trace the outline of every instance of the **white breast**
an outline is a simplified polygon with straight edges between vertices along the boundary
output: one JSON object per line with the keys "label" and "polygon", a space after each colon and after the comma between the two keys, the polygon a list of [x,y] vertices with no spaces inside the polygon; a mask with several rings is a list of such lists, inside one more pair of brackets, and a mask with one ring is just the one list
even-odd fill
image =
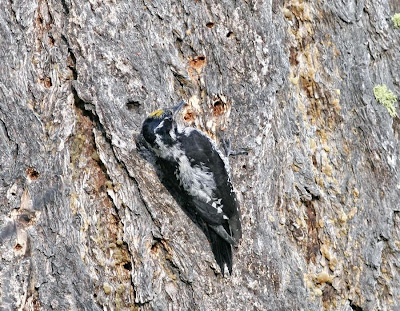
{"label": "white breast", "polygon": [[188,193],[204,202],[209,202],[214,201],[213,192],[216,188],[216,184],[214,178],[213,173],[209,171],[205,167],[197,165],[192,165],[190,161],[183,151],[179,147],[178,143],[172,146],[166,146],[158,135],[156,135],[156,143],[158,146],[157,155],[165,159],[173,160],[178,163],[178,168],[175,174],[183,187]]}
{"label": "white breast", "polygon": [[182,153],[177,160],[179,168],[176,173],[177,177],[180,181],[184,189],[191,195],[205,202],[209,202],[213,200],[213,193],[216,188],[216,185],[213,174],[206,169],[205,167],[196,165],[192,166],[188,158]]}

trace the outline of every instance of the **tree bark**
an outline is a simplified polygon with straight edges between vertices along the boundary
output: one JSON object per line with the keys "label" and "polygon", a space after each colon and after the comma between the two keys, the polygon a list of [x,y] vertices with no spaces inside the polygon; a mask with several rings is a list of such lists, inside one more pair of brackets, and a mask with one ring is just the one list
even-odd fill
{"label": "tree bark", "polygon": [[[333,1],[220,1],[203,0],[161,1],[3,0],[0,7],[0,310],[400,310],[400,229],[399,118],[390,116],[386,108],[376,101],[373,94],[374,85],[384,84],[396,94],[400,94],[400,30],[394,27],[391,18],[400,7],[399,0]],[[230,158],[233,182],[241,205],[243,237],[234,254],[233,274],[222,276],[204,234],[185,214],[161,184],[153,167],[138,151],[136,144],[143,120],[153,110],[174,105],[183,98],[188,104],[184,116],[187,124],[201,129],[217,140],[221,135],[230,137],[234,148],[250,148],[249,154]]]}

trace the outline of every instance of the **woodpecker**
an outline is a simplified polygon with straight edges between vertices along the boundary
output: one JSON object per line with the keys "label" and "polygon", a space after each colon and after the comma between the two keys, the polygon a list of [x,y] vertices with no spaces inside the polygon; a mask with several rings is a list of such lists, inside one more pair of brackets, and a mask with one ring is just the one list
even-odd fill
{"label": "woodpecker", "polygon": [[179,196],[177,200],[192,217],[204,231],[209,239],[214,256],[224,276],[225,264],[230,274],[232,273],[232,246],[237,246],[242,235],[239,205],[230,178],[230,169],[227,159],[212,140],[204,133],[194,128],[181,126],[176,121],[179,112],[186,102],[182,102],[173,108],[160,109],[153,112],[143,122],[141,134],[145,141],[148,149],[154,154],[163,177],[164,183],[172,195]]}

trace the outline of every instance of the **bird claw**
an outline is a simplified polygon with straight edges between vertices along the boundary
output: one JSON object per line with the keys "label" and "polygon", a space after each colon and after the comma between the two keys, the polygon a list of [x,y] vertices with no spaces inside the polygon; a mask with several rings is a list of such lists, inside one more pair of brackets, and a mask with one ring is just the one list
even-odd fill
{"label": "bird claw", "polygon": [[241,148],[237,150],[233,150],[231,147],[231,140],[230,138],[224,139],[221,139],[222,146],[224,150],[226,157],[233,156],[244,155],[248,155],[248,152],[252,149],[250,148]]}

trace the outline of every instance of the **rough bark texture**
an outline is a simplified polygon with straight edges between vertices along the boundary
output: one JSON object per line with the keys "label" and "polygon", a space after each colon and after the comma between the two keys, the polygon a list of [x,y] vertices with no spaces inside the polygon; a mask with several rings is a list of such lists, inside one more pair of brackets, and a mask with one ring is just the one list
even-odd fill
{"label": "rough bark texture", "polygon": [[[202,0],[162,1],[2,0],[0,7],[0,310],[11,310],[400,310],[400,230],[399,119],[390,117],[386,108],[376,102],[372,90],[376,84],[385,84],[396,93],[400,94],[400,30],[393,27],[391,18],[400,6],[399,0],[331,1],[220,1]],[[241,203],[244,237],[234,255],[234,270],[231,276],[222,277],[204,235],[188,218],[160,183],[152,166],[137,152],[136,140],[145,116],[154,109],[175,104],[183,98],[190,104],[184,116],[187,121],[216,137],[219,131],[232,138],[234,147],[251,147],[250,155],[231,158],[233,180]]]}

